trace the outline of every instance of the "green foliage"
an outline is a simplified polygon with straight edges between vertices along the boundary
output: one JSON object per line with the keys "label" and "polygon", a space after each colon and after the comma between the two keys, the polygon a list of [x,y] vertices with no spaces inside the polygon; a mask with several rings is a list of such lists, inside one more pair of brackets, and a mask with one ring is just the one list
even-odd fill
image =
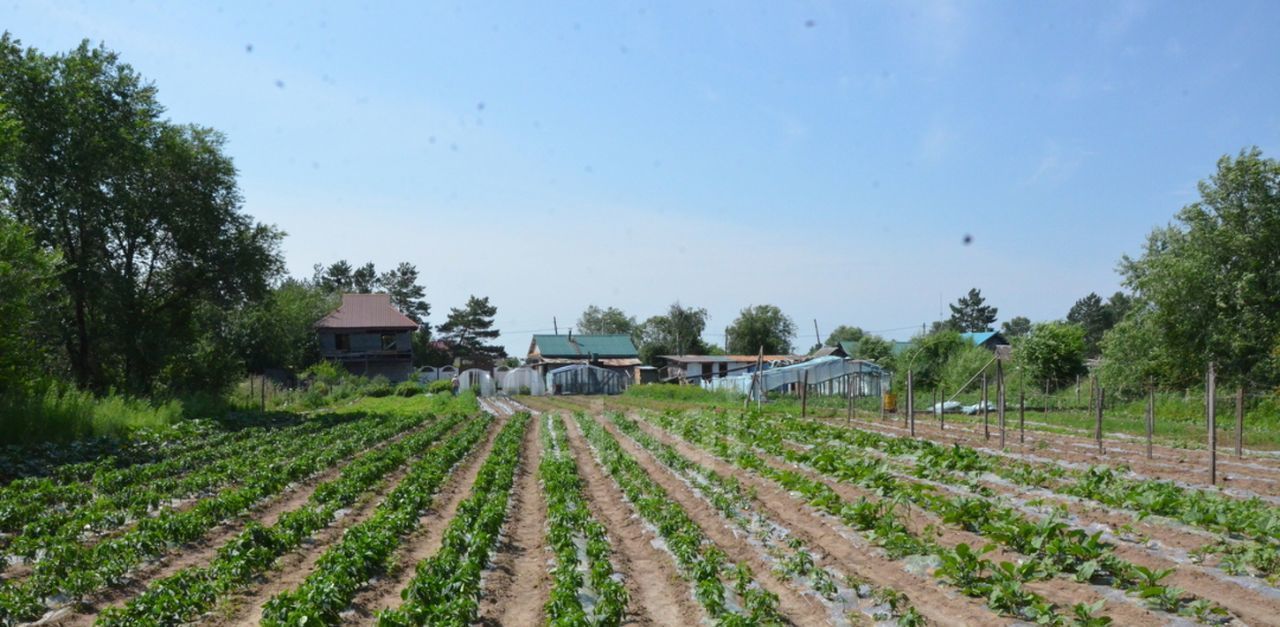
{"label": "green foliage", "polygon": [[[992,384],[995,378],[995,367],[992,361],[993,355],[992,351],[967,342],[955,349],[942,365],[940,378],[947,396],[961,391],[961,386],[969,383],[967,390],[981,390],[981,377],[974,378],[984,367]],[[916,383],[917,389],[925,389],[924,382],[917,377]]]}
{"label": "green foliage", "polygon": [[956,304],[950,305],[951,315],[948,323],[951,330],[962,332],[976,332],[991,331],[998,314],[997,308],[987,305],[978,288],[971,288],[967,295],[960,298]]}
{"label": "green foliage", "polygon": [[728,328],[728,344],[727,349],[730,354],[752,354],[762,351],[770,355],[789,354],[792,350],[791,340],[796,335],[796,326],[793,320],[774,305],[756,305],[742,309],[738,317]]}
{"label": "green foliage", "polygon": [[621,309],[610,307],[603,309],[595,305],[590,305],[583,312],[577,320],[575,331],[580,334],[587,335],[612,334],[620,334],[633,335],[638,327],[637,321],[634,317],[626,315]]}
{"label": "green foliage", "polygon": [[78,390],[71,386],[52,385],[24,394],[8,394],[0,397],[0,439],[8,443],[51,442],[66,442],[95,437],[123,437],[140,430],[162,430],[182,419],[184,409],[179,401],[155,403],[114,393],[98,398],[88,392]]}
{"label": "green foliage", "polygon": [[401,397],[411,397],[426,391],[423,385],[415,381],[405,381],[396,385],[394,389],[394,395]]}
{"label": "green foliage", "polygon": [[34,241],[28,228],[0,214],[0,292],[3,296],[0,300],[0,391],[6,395],[24,394],[31,391],[46,370],[48,360],[44,354],[48,341],[41,342],[37,330],[51,299],[57,300],[56,279],[60,264],[60,255],[42,250]]}
{"label": "green foliage", "polygon": [[[1215,174],[1199,184],[1200,199],[1176,214],[1176,223],[1152,231],[1139,258],[1124,257],[1120,266],[1126,285],[1135,292],[1139,312],[1149,318],[1128,338],[1109,351],[1116,357],[1146,363],[1157,371],[1163,383],[1174,385],[1187,385],[1201,378],[1207,361],[1213,360],[1224,380],[1246,380],[1256,385],[1270,386],[1280,382],[1280,280],[1280,193],[1280,162],[1265,157],[1255,148],[1220,158]],[[1140,349],[1120,355],[1120,347]],[[1146,351],[1133,345],[1146,342]]]}
{"label": "green foliage", "polygon": [[493,328],[497,308],[489,303],[489,297],[479,298],[472,295],[463,308],[451,308],[446,322],[439,327],[442,338],[449,346],[455,355],[473,363],[488,363],[506,356],[505,348],[497,345],[489,345],[484,342],[498,338],[500,331]]}
{"label": "green foliage", "polygon": [[1024,376],[1031,382],[1047,382],[1055,386],[1074,383],[1076,376],[1084,374],[1085,332],[1079,325],[1059,322],[1037,323],[1030,334],[1016,341],[1014,352],[1016,362],[1024,371]]}
{"label": "green foliage", "polygon": [[1115,292],[1105,304],[1096,293],[1092,293],[1076,301],[1067,315],[1067,321],[1079,325],[1083,330],[1087,356],[1095,358],[1101,351],[1101,341],[1105,333],[1122,320],[1132,306],[1132,301],[1130,297],[1121,292]]}
{"label": "green foliage", "polygon": [[839,325],[828,336],[824,343],[825,346],[836,346],[845,341],[858,341],[863,339],[866,334],[860,327],[845,325]]}
{"label": "green foliage", "polygon": [[640,340],[639,353],[640,358],[644,363],[655,365],[656,357],[666,354],[705,354],[706,346],[701,337],[707,323],[708,317],[707,311],[702,308],[684,306],[676,301],[669,308],[667,314],[651,317],[641,324],[637,332]]}
{"label": "green foliage", "polygon": [[448,394],[452,392],[452,382],[448,379],[441,379],[429,382],[426,387],[426,392],[432,394]]}
{"label": "green foliage", "polygon": [[1031,332],[1032,324],[1029,318],[1022,316],[1017,316],[1001,324],[1001,333],[1012,342],[1016,338],[1026,335]]}
{"label": "green foliage", "polygon": [[232,311],[265,295],[270,279],[280,272],[279,230],[257,223],[242,212],[234,165],[224,151],[224,137],[212,129],[166,121],[154,87],[109,50],[84,43],[66,54],[45,55],[4,34],[0,39],[0,102],[17,128],[17,148],[9,166],[0,170],[0,201],[6,213],[30,228],[37,245],[60,252],[67,264],[59,276],[59,307],[42,323],[58,332],[57,345],[66,349],[66,361],[78,384],[99,391],[115,388],[133,393],[217,388],[231,384],[240,368],[226,328]]}
{"label": "green foliage", "polygon": [[728,391],[718,391],[708,390],[696,385],[658,384],[629,385],[624,392],[624,396],[639,398],[684,401],[709,401],[740,402],[742,396]]}
{"label": "green foliage", "polygon": [[235,317],[234,342],[245,365],[250,372],[262,372],[276,368],[297,374],[319,359],[319,347],[314,323],[338,305],[337,296],[309,282],[287,279],[271,290],[265,299],[241,310]]}
{"label": "green foliage", "polygon": [[968,343],[956,331],[941,331],[914,338],[905,352],[894,359],[897,367],[894,384],[900,389],[905,389],[905,377],[908,370],[913,371],[913,380],[916,386],[922,389],[929,389],[934,387],[942,380],[944,368],[951,357],[965,348]]}

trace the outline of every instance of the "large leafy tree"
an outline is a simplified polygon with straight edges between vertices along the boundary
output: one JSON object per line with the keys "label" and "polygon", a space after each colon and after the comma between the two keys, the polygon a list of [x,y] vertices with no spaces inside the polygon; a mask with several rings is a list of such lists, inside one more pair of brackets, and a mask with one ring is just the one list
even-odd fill
{"label": "large leafy tree", "polygon": [[504,347],[485,343],[500,336],[500,331],[494,328],[494,317],[497,311],[497,307],[489,303],[489,297],[479,298],[472,295],[463,308],[451,308],[446,322],[439,327],[442,339],[451,349],[454,355],[473,362],[492,362],[507,356]]}
{"label": "large leafy tree", "polygon": [[971,288],[966,296],[961,297],[956,304],[950,305],[951,315],[948,325],[955,330],[962,332],[976,332],[991,331],[998,314],[997,308],[985,304],[985,300],[978,288]]}
{"label": "large leafy tree", "polygon": [[833,330],[825,340],[824,345],[833,347],[844,341],[859,341],[867,334],[860,328],[855,326],[843,325],[839,325]]}
{"label": "large leafy tree", "polygon": [[577,331],[581,334],[621,334],[632,335],[638,326],[635,318],[626,315],[624,311],[615,307],[601,308],[595,305],[590,305],[583,312],[577,320]]}
{"label": "large leafy tree", "polygon": [[750,354],[762,350],[766,354],[789,354],[792,349],[791,339],[796,335],[796,323],[776,306],[767,304],[751,306],[743,309],[728,330],[728,352],[732,354]]}
{"label": "large leafy tree", "polygon": [[1140,331],[1153,345],[1128,355],[1117,352],[1121,346],[1136,348],[1131,341],[1116,342],[1108,359],[1145,360],[1150,355],[1161,355],[1171,370],[1162,374],[1167,383],[1186,384],[1198,381],[1208,361],[1214,361],[1223,377],[1269,386],[1280,381],[1280,262],[1280,164],[1254,148],[1220,158],[1215,175],[1199,184],[1200,199],[1178,211],[1175,223],[1153,230],[1138,258],[1125,257],[1120,264],[1125,283],[1136,295],[1143,322],[1126,328],[1128,332]]}
{"label": "large leafy tree", "polygon": [[701,336],[705,329],[708,318],[707,312],[704,308],[690,307],[675,301],[668,309],[667,314],[649,317],[640,327],[637,333],[640,339],[640,358],[647,363],[653,364],[657,356],[665,354],[704,354],[708,349]]}
{"label": "large leafy tree", "polygon": [[1046,383],[1057,387],[1074,381],[1076,376],[1085,373],[1084,359],[1086,354],[1085,331],[1080,325],[1072,323],[1050,322],[1036,324],[1028,335],[1017,340],[1015,354],[1019,366],[1023,368],[1026,378],[1038,385]]}
{"label": "large leafy tree", "polygon": [[0,101],[19,129],[13,162],[0,179],[2,210],[29,227],[37,245],[57,250],[67,264],[58,279],[67,305],[45,323],[62,332],[60,339],[77,382],[89,388],[152,391],[159,385],[173,388],[214,386],[226,382],[237,365],[225,360],[229,313],[264,296],[281,267],[278,245],[282,233],[243,214],[234,165],[223,151],[224,137],[212,129],[166,121],[154,87],[111,51],[85,43],[65,54],[47,55],[26,48],[7,34],[0,36]]}
{"label": "large leafy tree", "polygon": [[336,294],[309,282],[286,278],[263,301],[243,310],[237,318],[237,339],[235,343],[247,368],[253,373],[275,368],[297,373],[316,361],[320,353],[314,323],[338,305]]}

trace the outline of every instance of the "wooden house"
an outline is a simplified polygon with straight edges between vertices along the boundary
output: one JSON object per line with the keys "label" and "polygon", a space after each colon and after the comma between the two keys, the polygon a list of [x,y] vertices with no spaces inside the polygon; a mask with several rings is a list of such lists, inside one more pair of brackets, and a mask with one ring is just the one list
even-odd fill
{"label": "wooden house", "polygon": [[340,363],[351,373],[370,377],[382,375],[394,382],[407,380],[412,372],[412,349],[411,334],[419,328],[418,323],[403,314],[392,305],[390,294],[343,294],[341,306],[327,315],[315,324],[322,358]]}

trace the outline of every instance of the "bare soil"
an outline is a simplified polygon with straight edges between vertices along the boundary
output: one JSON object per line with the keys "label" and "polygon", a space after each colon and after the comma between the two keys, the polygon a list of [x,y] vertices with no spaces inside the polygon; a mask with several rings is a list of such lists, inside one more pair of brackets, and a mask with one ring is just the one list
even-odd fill
{"label": "bare soil", "polygon": [[540,436],[544,421],[534,419],[525,433],[507,521],[484,585],[479,607],[480,623],[486,625],[538,625],[546,623],[544,608],[549,599],[551,582],[548,562],[554,558],[546,539],[547,507],[538,476],[538,468],[543,454]]}

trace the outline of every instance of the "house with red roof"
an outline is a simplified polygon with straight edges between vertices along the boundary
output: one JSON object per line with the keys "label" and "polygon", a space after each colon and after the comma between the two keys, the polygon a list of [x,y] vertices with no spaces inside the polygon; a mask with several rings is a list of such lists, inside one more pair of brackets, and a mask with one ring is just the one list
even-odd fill
{"label": "house with red roof", "polygon": [[315,324],[322,359],[339,362],[351,373],[370,377],[382,375],[394,382],[408,380],[412,372],[412,348],[411,335],[420,325],[394,307],[389,294],[342,294],[342,304]]}

